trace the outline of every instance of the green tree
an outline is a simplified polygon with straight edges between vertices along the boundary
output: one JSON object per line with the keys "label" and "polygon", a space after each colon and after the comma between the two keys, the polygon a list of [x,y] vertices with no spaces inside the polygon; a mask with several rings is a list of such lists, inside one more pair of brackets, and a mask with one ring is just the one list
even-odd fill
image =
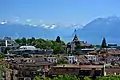
{"label": "green tree", "polygon": [[74,75],[70,75],[66,74],[67,75],[59,75],[55,77],[52,79],[47,77],[35,76],[34,80],[81,80]]}
{"label": "green tree", "polygon": [[36,41],[33,43],[36,45],[33,45],[37,48],[43,49],[42,48],[42,46],[40,42]]}
{"label": "green tree", "polygon": [[56,77],[55,76],[53,80],[81,80],[74,75],[70,75],[66,74],[67,75],[60,75]]}
{"label": "green tree", "polygon": [[30,39],[33,41],[37,40],[33,37]]}
{"label": "green tree", "polygon": [[0,46],[5,46],[5,43],[4,42],[0,42]]}
{"label": "green tree", "polygon": [[56,42],[55,42],[53,46],[53,51],[54,49],[53,53],[56,54],[63,54],[64,52],[64,50],[61,44]]}
{"label": "green tree", "polygon": [[27,41],[25,37],[24,37],[21,39],[22,45],[26,45]]}
{"label": "green tree", "polygon": [[33,37],[26,40],[27,39],[23,37],[22,39],[17,39],[14,41],[20,45],[20,46],[28,44],[29,45],[35,46],[36,48],[45,49],[53,49],[54,52],[52,53],[57,54],[61,54],[65,52],[64,47],[63,49],[63,45],[65,45],[64,41],[61,41],[59,36],[58,36],[56,41],[50,40],[45,40],[41,38],[37,39],[36,39]]}
{"label": "green tree", "polygon": [[39,76],[35,76],[34,80],[51,80],[51,78]]}
{"label": "green tree", "polygon": [[27,45],[32,45],[32,41],[33,43],[32,39],[27,39],[26,41]]}
{"label": "green tree", "polygon": [[35,45],[37,48],[46,49],[47,48],[46,45],[46,41],[43,39],[40,38],[35,40]]}
{"label": "green tree", "polygon": [[10,49],[10,47],[6,47],[4,50],[4,54],[8,54],[7,53]]}
{"label": "green tree", "polygon": [[20,46],[28,44],[27,43],[27,41],[25,37],[21,38],[23,39],[15,39],[15,42],[20,45]]}
{"label": "green tree", "polygon": [[22,43],[21,39],[15,39],[15,42],[20,45],[22,45]]}
{"label": "green tree", "polygon": [[0,53],[0,59],[5,57],[6,56],[2,53]]}
{"label": "green tree", "polygon": [[85,78],[84,76],[84,80],[92,80],[90,78],[86,76]]}
{"label": "green tree", "polygon": [[57,36],[56,41],[57,42],[61,43],[59,42],[61,42],[60,37],[61,36]]}
{"label": "green tree", "polygon": [[110,75],[108,76],[100,76],[95,79],[97,80],[120,80],[120,76],[116,76]]}
{"label": "green tree", "polygon": [[112,76],[106,77],[110,79],[108,80],[120,80],[120,77],[118,76],[114,76],[110,75]]}
{"label": "green tree", "polygon": [[51,41],[47,40],[46,43],[47,49],[51,49],[53,45],[53,43]]}
{"label": "green tree", "polygon": [[62,43],[60,44],[65,45],[65,42],[63,41],[60,42]]}
{"label": "green tree", "polygon": [[41,80],[41,77],[40,76],[36,76],[35,75],[34,80]]}
{"label": "green tree", "polygon": [[32,41],[31,45],[34,46],[35,44],[35,40],[37,40],[33,37],[31,39]]}
{"label": "green tree", "polygon": [[101,46],[101,48],[107,48],[107,45],[106,40],[107,39],[103,38]]}
{"label": "green tree", "polygon": [[59,59],[57,62],[57,64],[68,64],[68,61],[64,59]]}
{"label": "green tree", "polygon": [[106,77],[102,76],[100,76],[95,79],[97,80],[106,80]]}

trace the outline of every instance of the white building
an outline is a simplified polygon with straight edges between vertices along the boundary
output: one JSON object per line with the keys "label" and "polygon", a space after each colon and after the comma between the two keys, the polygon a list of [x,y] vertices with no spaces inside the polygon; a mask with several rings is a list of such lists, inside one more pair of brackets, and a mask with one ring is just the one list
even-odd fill
{"label": "white building", "polygon": [[57,63],[57,58],[55,57],[47,57],[47,61],[55,63]]}
{"label": "white building", "polygon": [[89,60],[94,61],[98,61],[98,59],[96,55],[85,55],[85,57]]}
{"label": "white building", "polygon": [[22,46],[18,49],[23,50],[37,50],[37,48],[33,46]]}
{"label": "white building", "polygon": [[70,63],[77,62],[77,58],[74,56],[68,56],[68,62]]}

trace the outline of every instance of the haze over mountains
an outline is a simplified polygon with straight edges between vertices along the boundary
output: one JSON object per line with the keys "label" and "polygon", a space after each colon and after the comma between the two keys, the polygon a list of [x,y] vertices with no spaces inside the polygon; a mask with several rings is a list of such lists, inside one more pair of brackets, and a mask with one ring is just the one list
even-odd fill
{"label": "haze over mountains", "polygon": [[[12,36],[13,38],[26,37],[32,37],[41,38],[50,39],[54,39],[59,35],[63,40],[68,41],[72,40],[74,32],[74,30],[77,26],[77,31],[76,33],[79,37],[80,40],[88,41],[89,43],[100,44],[103,37],[105,37],[108,42],[111,43],[116,43],[120,44],[120,31],[119,33],[120,27],[120,17],[114,16],[109,16],[111,17],[101,18],[97,18],[93,20],[84,26],[80,25],[72,25],[66,26],[59,24],[45,25],[47,24],[38,25],[22,24],[14,23],[10,23],[5,21],[1,21],[0,24],[0,37],[8,36]],[[81,28],[82,27],[84,28]]]}
{"label": "haze over mountains", "polygon": [[84,40],[88,40],[89,42],[96,43],[100,43],[102,38],[105,37],[107,41],[107,42],[112,43],[118,43],[119,45],[120,41],[120,31],[119,33],[120,27],[120,17],[112,16],[105,18],[99,18],[95,19],[87,24],[87,26],[86,24],[82,30],[78,30],[79,37],[83,38]]}

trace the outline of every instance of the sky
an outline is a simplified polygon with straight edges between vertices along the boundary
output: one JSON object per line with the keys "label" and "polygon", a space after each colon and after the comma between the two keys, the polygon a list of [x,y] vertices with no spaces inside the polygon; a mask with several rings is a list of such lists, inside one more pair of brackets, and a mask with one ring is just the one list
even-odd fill
{"label": "sky", "polygon": [[84,24],[88,23],[91,20],[97,17],[105,17],[109,16],[114,15],[120,16],[120,0],[0,0],[0,20],[12,20],[16,19],[20,21],[20,22],[31,21],[31,20],[37,23],[41,22],[52,23],[72,24]]}

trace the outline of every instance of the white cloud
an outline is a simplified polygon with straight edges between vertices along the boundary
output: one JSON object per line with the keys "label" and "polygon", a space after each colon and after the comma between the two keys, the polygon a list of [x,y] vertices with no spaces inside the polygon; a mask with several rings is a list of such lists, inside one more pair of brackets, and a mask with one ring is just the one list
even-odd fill
{"label": "white cloud", "polygon": [[76,24],[71,25],[75,28],[83,29],[84,25]]}
{"label": "white cloud", "polygon": [[29,24],[29,26],[32,26],[34,24]]}
{"label": "white cloud", "polygon": [[53,28],[58,27],[54,24],[52,24],[50,28],[51,29],[55,29]]}
{"label": "white cloud", "polygon": [[8,22],[6,21],[1,21],[0,24],[6,24]]}
{"label": "white cloud", "polygon": [[29,19],[26,19],[26,22],[31,22],[33,20]]}
{"label": "white cloud", "polygon": [[21,19],[19,17],[15,17],[14,20],[16,22],[17,22]]}
{"label": "white cloud", "polygon": [[29,19],[26,19],[25,24],[30,25],[28,26],[33,26],[33,23],[31,21],[33,20]]}
{"label": "white cloud", "polygon": [[33,24],[35,25],[31,25],[35,27],[39,25]]}
{"label": "white cloud", "polygon": [[50,26],[46,24],[42,24],[41,26],[45,28],[49,28]]}

